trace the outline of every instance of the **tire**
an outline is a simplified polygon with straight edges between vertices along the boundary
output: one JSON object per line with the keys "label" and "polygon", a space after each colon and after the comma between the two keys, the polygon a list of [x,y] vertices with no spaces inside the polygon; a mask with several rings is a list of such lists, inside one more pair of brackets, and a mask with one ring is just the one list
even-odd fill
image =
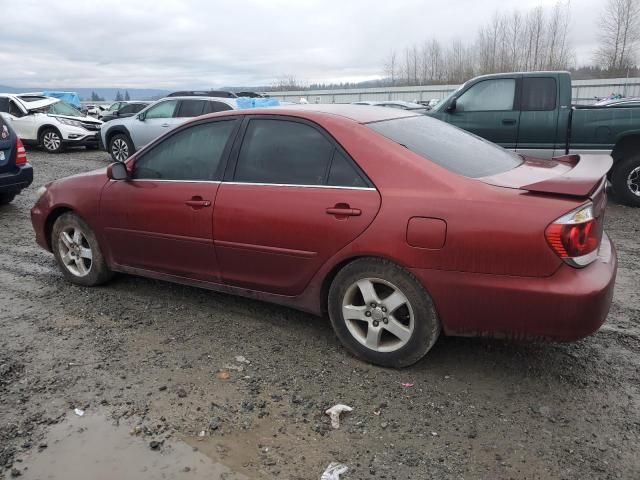
{"label": "tire", "polygon": [[[364,258],[353,261],[338,272],[331,285],[328,297],[328,309],[331,322],[337,336],[344,346],[355,356],[371,363],[386,367],[400,368],[414,364],[430,350],[439,336],[441,328],[433,303],[429,295],[413,275],[401,267],[389,261],[375,258]],[[365,296],[376,304],[375,308],[371,303],[365,304]],[[353,318],[345,318],[344,311],[350,311]],[[395,303],[387,309],[389,302]],[[401,335],[396,336],[391,330]]]}
{"label": "tire", "polygon": [[62,152],[64,148],[62,136],[58,130],[54,128],[45,128],[40,134],[39,140],[39,144],[46,152],[51,153],[58,153]]}
{"label": "tire", "polygon": [[112,137],[109,141],[108,150],[113,160],[121,162],[125,160],[135,152],[135,148],[131,140],[128,135],[122,133],[118,133]]}
{"label": "tire", "polygon": [[618,160],[614,165],[611,177],[612,186],[617,199],[627,205],[635,207],[640,207],[640,153],[631,156],[625,159]]}
{"label": "tire", "polygon": [[16,195],[14,194],[0,194],[0,205],[5,205],[11,203],[14,199]]}
{"label": "tire", "polygon": [[[83,219],[74,213],[68,212],[62,215],[55,221],[52,231],[51,242],[53,252],[59,267],[67,281],[81,286],[96,286],[104,283],[110,279],[113,274],[107,266],[95,235]],[[66,241],[62,239],[65,233]]]}

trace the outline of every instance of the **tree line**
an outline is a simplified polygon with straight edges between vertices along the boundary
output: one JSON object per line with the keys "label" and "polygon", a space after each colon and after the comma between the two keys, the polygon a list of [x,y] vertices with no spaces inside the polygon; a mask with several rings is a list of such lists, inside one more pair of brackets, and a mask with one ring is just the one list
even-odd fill
{"label": "tree line", "polygon": [[574,50],[570,40],[572,6],[570,0],[560,0],[551,8],[537,7],[527,11],[516,10],[506,13],[496,12],[489,22],[479,28],[474,40],[468,43],[456,38],[446,43],[434,38],[399,49],[393,47],[384,60],[383,78],[366,82],[334,84],[305,84],[292,75],[282,75],[268,90],[277,91],[323,88],[328,89],[358,87],[407,86],[439,84],[459,84],[477,75],[515,71],[570,70],[576,79],[636,76],[640,74],[637,63],[640,40],[640,0],[604,0],[603,10],[594,29],[598,34],[598,47],[592,56],[590,64],[577,67]]}

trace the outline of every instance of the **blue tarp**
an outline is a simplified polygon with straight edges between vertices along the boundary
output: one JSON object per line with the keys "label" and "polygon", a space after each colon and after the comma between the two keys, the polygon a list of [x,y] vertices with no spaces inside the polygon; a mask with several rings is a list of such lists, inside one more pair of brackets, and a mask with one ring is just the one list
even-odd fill
{"label": "blue tarp", "polygon": [[260,98],[242,97],[236,98],[236,102],[238,109],[245,109],[266,107],[279,106],[280,102],[276,99],[272,98]]}
{"label": "blue tarp", "polygon": [[57,98],[75,107],[80,108],[81,104],[80,99],[77,93],[73,92],[51,91],[42,91],[42,95]]}

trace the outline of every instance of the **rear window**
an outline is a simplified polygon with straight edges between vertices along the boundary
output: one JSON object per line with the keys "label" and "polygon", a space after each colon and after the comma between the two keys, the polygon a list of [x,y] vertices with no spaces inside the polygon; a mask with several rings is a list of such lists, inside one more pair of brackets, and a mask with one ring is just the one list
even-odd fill
{"label": "rear window", "polygon": [[427,116],[419,115],[369,123],[368,127],[419,155],[455,173],[468,177],[475,178],[497,174],[513,169],[521,164],[522,160],[519,156],[483,139],[458,128]]}

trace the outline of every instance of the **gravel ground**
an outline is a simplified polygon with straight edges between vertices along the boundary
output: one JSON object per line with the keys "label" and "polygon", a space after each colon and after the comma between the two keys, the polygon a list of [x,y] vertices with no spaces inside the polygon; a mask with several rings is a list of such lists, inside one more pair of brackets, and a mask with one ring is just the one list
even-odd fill
{"label": "gravel ground", "polygon": [[[109,160],[105,153],[80,150],[53,156],[32,149],[27,153],[35,169],[35,184],[9,206],[0,208],[0,454],[0,476],[29,475],[29,462],[46,452],[47,435],[54,425],[72,418],[75,407],[127,423],[145,445],[152,443],[158,455],[171,455],[171,449],[163,450],[163,440],[185,442],[235,472],[253,478],[317,479],[330,462],[337,461],[350,467],[345,479],[391,479],[556,478],[571,479],[640,478],[640,284],[640,211],[609,202],[606,228],[619,250],[620,266],[612,310],[604,327],[592,337],[573,344],[521,343],[482,339],[442,338],[422,362],[402,371],[379,368],[353,359],[339,346],[328,321],[286,308],[196,289],[121,274],[102,288],[84,289],[65,283],[51,255],[36,246],[28,214],[38,187],[51,180],[104,166]],[[335,431],[324,411],[338,402],[354,407]],[[74,461],[72,453],[60,463]]]}

